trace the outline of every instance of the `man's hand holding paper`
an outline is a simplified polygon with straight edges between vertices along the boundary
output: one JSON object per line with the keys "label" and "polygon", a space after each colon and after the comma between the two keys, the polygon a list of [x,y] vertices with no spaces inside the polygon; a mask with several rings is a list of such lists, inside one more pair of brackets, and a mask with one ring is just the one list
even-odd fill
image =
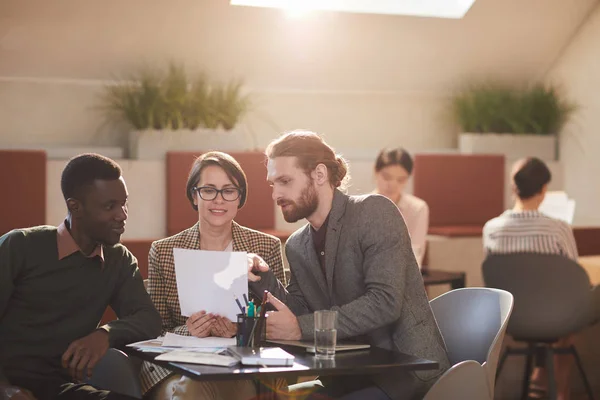
{"label": "man's hand holding paper", "polygon": [[253,282],[261,281],[261,277],[256,274],[258,272],[267,272],[269,269],[269,267],[265,261],[259,256],[255,254],[249,253],[247,254],[248,268],[248,281]]}

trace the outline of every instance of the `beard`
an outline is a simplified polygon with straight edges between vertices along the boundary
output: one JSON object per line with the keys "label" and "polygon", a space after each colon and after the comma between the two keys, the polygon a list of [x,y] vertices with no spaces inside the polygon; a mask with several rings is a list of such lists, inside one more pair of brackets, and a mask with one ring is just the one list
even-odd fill
{"label": "beard", "polygon": [[277,201],[277,205],[282,206],[289,206],[285,209],[281,208],[285,221],[289,223],[293,223],[310,216],[316,211],[319,201],[318,194],[311,181],[307,185],[302,191],[299,199],[296,201],[281,199]]}

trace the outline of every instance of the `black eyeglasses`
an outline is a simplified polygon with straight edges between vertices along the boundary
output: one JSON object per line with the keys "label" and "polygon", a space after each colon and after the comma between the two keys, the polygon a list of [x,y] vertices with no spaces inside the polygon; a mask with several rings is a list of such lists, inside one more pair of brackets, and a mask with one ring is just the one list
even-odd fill
{"label": "black eyeglasses", "polygon": [[235,187],[220,189],[220,190],[213,187],[207,186],[193,188],[193,190],[197,192],[202,200],[209,201],[216,199],[219,193],[222,195],[223,200],[231,202],[236,200],[240,197],[241,193],[240,189]]}

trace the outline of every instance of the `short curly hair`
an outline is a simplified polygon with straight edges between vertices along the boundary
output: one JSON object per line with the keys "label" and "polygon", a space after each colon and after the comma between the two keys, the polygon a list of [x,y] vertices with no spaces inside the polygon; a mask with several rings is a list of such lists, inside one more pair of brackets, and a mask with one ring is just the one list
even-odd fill
{"label": "short curly hair", "polygon": [[86,186],[92,185],[95,180],[115,180],[120,178],[122,174],[122,170],[118,164],[110,158],[94,153],[87,153],[71,158],[62,172],[61,181],[61,187],[64,199],[77,198],[83,195],[83,191]]}

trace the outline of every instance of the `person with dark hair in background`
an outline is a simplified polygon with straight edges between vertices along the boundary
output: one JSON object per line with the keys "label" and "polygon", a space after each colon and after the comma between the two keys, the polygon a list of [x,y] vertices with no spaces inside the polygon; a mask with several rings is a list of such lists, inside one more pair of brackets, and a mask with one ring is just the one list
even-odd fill
{"label": "person with dark hair in background", "polygon": [[[241,166],[231,155],[221,152],[213,151],[205,153],[196,159],[190,170],[186,187],[186,194],[191,207],[198,213],[198,222],[191,227],[170,237],[153,242],[149,253],[149,268],[148,291],[162,318],[162,334],[170,332],[182,335],[201,337],[214,336],[231,338],[237,333],[237,325],[225,317],[199,310],[188,317],[182,316],[178,294],[173,249],[177,248],[216,251],[239,251],[257,254],[268,262],[277,278],[286,285],[286,279],[283,268],[281,242],[276,237],[241,226],[234,221],[238,212],[244,205],[249,194],[246,176]],[[257,393],[255,382],[244,378],[227,382],[197,381],[172,372],[155,364],[144,362],[141,374],[142,388],[146,397],[152,400],[191,399],[211,400],[216,399],[254,399]],[[281,389],[286,385],[282,379],[275,382],[265,382],[267,386]]]}
{"label": "person with dark hair in background", "polygon": [[386,196],[398,206],[406,224],[411,240],[411,245],[420,268],[421,268],[426,248],[426,237],[429,225],[429,207],[425,201],[415,196],[403,192],[412,174],[413,168],[413,161],[409,153],[401,147],[395,149],[385,149],[381,150],[377,157],[375,164],[376,193]]}
{"label": "person with dark hair in background", "polygon": [[267,312],[267,339],[314,340],[314,310],[337,310],[337,339],[352,338],[367,342],[372,346],[437,361],[440,365],[438,370],[385,373],[372,376],[323,379],[325,386],[316,396],[324,395],[344,399],[421,399],[430,387],[449,366],[445,345],[429,304],[405,224],[397,207],[386,197],[379,195],[349,196],[342,192],[348,177],[348,165],[318,134],[304,131],[292,131],[273,141],[267,148],[267,177],[273,188],[273,198],[281,208],[285,221],[292,222],[305,219],[309,222],[291,235],[286,244],[286,252],[292,276],[287,291],[277,280],[263,260],[255,258],[255,271],[262,278],[249,284],[254,291],[269,290],[268,300],[278,310]]}
{"label": "person with dark hair in background", "polygon": [[[133,342],[157,337],[160,333],[160,317],[145,289],[135,258],[120,242],[126,224],[128,192],[120,168],[114,161],[97,154],[83,154],[70,160],[62,173],[61,186],[68,211],[67,217],[59,227],[41,226],[13,230],[0,237],[0,396],[4,398],[48,400],[53,399],[126,399],[130,397],[97,389],[82,382],[92,373],[95,365],[110,347],[118,347]],[[119,319],[97,327],[108,304],[115,311]]]}
{"label": "person with dark hair in background", "polygon": [[530,253],[557,254],[563,255],[576,261],[578,255],[574,237],[571,228],[566,222],[546,216],[538,210],[544,199],[551,176],[550,171],[543,161],[536,158],[528,158],[517,161],[514,165],[512,172],[512,187],[516,198],[514,207],[486,223],[483,230],[483,239],[486,252],[500,254],[526,252]]}
{"label": "person with dark hair in background", "polygon": [[[514,165],[512,171],[512,186],[515,197],[514,207],[486,223],[483,229],[483,239],[484,249],[487,253],[498,254],[525,253],[554,254],[564,256],[576,261],[578,256],[577,249],[572,229],[566,222],[549,217],[538,210],[544,199],[551,177],[551,172],[543,161],[537,158],[527,158],[517,161]],[[565,400],[569,399],[569,377],[572,365],[571,357],[562,355],[556,357],[556,381],[559,394],[558,399]],[[545,362],[543,353],[536,356],[536,367],[532,373],[529,397],[544,396],[546,381]],[[557,346],[562,347],[571,344],[573,337],[561,339]],[[596,286],[594,296],[596,304],[600,304],[600,290]]]}

